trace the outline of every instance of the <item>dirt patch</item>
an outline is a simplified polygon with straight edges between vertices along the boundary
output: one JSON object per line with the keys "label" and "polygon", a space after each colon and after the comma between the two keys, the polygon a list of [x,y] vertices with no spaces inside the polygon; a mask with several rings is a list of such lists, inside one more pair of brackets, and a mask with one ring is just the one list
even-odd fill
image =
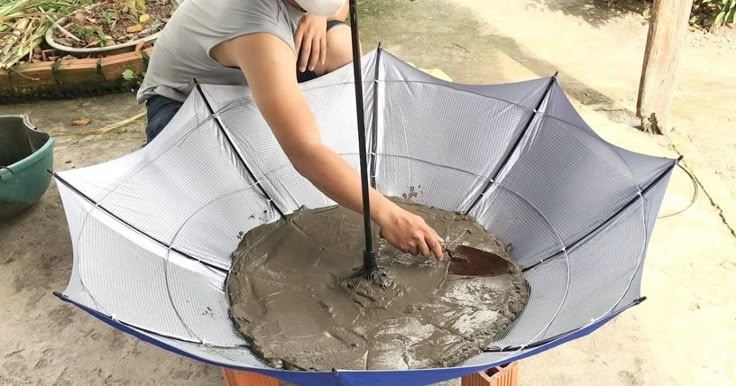
{"label": "dirt patch", "polygon": [[344,283],[359,262],[363,247],[361,217],[342,207],[300,211],[278,222],[261,226],[247,233],[236,254],[236,259],[227,284],[232,316],[243,334],[252,344],[256,353],[276,367],[308,370],[353,369],[398,369],[444,367],[455,365],[481,352],[496,335],[508,327],[523,309],[528,299],[527,284],[517,266],[513,265],[502,243],[469,217],[404,201],[399,205],[423,218],[447,241],[449,245],[469,245],[505,257],[508,268],[491,277],[471,277],[448,274],[449,258],[441,262],[402,253],[383,241],[379,241],[379,264],[387,269],[395,284],[386,290],[360,286],[353,290]]}
{"label": "dirt patch", "polygon": [[110,46],[136,40],[153,34],[161,30],[172,16],[176,6],[176,0],[158,0],[145,2],[145,9],[135,9],[131,7],[131,1],[106,0],[97,2],[76,12],[73,16],[68,18],[62,27],[78,39],[72,38],[59,29],[55,30],[54,39],[60,44],[77,48],[86,48]]}

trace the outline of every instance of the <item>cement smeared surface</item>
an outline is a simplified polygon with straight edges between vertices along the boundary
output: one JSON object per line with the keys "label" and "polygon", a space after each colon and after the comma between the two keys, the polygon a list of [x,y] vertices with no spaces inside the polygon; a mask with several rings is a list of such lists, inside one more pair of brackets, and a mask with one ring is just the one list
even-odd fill
{"label": "cement smeared surface", "polygon": [[[403,254],[382,240],[378,241],[380,255],[379,264],[389,271],[397,285],[387,290],[359,288],[357,292],[346,289],[343,280],[362,263],[363,240],[360,216],[342,206],[317,210],[302,210],[280,221],[255,228],[247,234],[235,254],[235,260],[227,285],[233,319],[243,335],[251,341],[255,352],[276,367],[312,370],[349,369],[401,369],[451,366],[477,354],[518,316],[528,300],[527,286],[518,267],[512,266],[510,273],[499,276],[466,278],[447,274],[448,258],[442,261]],[[471,218],[402,201],[403,208],[423,217],[451,246],[465,244],[509,258],[502,244]]]}

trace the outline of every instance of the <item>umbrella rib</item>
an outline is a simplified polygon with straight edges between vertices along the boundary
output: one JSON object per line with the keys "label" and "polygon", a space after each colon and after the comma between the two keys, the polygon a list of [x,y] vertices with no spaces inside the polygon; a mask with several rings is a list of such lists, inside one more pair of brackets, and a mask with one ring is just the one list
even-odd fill
{"label": "umbrella rib", "polygon": [[218,271],[227,273],[228,270],[202,260],[182,251],[177,248],[167,244],[147,233],[115,214],[105,207],[94,200],[67,181],[57,173],[54,172],[53,175],[56,179],[58,181],[97,208],[104,212],[129,228],[148,238],[165,248],[173,251],[187,258],[198,262],[210,268]]}
{"label": "umbrella rib", "polygon": [[[592,235],[604,227],[616,218],[624,211],[639,200],[644,198],[644,195],[650,191],[655,186],[666,176],[671,172],[678,162],[676,161],[666,168],[643,189],[642,189],[640,194],[638,193],[625,204],[610,216],[603,221],[588,232],[569,244],[566,249],[568,252],[575,248]],[[528,271],[558,256],[562,252],[559,251],[542,259],[536,263],[521,270],[524,272]]]}
{"label": "umbrella rib", "polygon": [[[121,320],[113,318],[112,316],[85,305],[71,298],[65,294],[54,290],[52,294],[62,301],[75,305],[91,315],[109,324],[117,324],[126,328],[137,330],[136,333],[141,332],[158,336],[173,340],[178,342],[198,344],[202,344],[209,348],[218,349],[226,349],[245,348],[252,352],[251,346],[249,345],[226,346],[206,343],[192,339],[187,339],[149,329]],[[120,329],[119,327],[115,326],[115,328]],[[122,330],[124,332],[128,331]]]}
{"label": "umbrella rib", "polygon": [[379,85],[380,67],[381,51],[382,53],[381,43],[379,42],[377,48],[374,73],[373,102],[373,113],[372,111],[373,118],[371,135],[370,172],[371,185],[374,189],[376,186],[376,167],[378,132],[377,134],[378,126],[378,101],[379,95],[378,91]]}
{"label": "umbrella rib", "polygon": [[282,218],[286,218],[284,211],[279,207],[268,193],[261,183],[256,177],[246,162],[243,156],[235,145],[229,133],[225,128],[219,116],[214,111],[202,89],[200,84],[195,78],[194,82],[196,89],[203,100],[207,108],[210,115],[214,117],[215,122],[218,128],[225,138],[228,144],[233,151],[243,167],[251,178],[259,188],[261,192],[267,199],[270,204],[279,214]]}
{"label": "umbrella rib", "polygon": [[533,111],[520,133],[516,138],[510,149],[506,153],[503,160],[502,160],[491,174],[487,182],[480,193],[465,212],[467,216],[477,205],[497,179],[502,170],[506,167],[512,156],[529,130],[534,119],[537,115],[542,113],[540,110],[544,102],[550,94],[556,79],[557,73],[555,73],[550,79],[545,91],[539,100],[536,107]]}

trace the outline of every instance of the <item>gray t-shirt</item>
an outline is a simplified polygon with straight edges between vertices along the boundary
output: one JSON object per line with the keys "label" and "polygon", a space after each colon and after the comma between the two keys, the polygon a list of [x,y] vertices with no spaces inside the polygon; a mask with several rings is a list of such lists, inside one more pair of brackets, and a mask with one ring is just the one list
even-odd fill
{"label": "gray t-shirt", "polygon": [[246,81],[240,69],[224,67],[210,56],[210,50],[220,43],[242,35],[261,32],[273,34],[286,42],[294,50],[293,38],[299,19],[305,14],[284,0],[185,0],[178,8],[169,22],[164,28],[154,47],[145,77],[137,95],[138,102],[142,103],[151,96],[156,94],[183,102],[193,88],[193,79],[205,84],[245,85]]}

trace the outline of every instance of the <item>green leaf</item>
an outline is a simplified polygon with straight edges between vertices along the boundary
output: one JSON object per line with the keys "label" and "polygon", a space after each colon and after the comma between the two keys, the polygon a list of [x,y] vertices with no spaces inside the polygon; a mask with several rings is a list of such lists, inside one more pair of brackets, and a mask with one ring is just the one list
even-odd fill
{"label": "green leaf", "polygon": [[725,22],[736,23],[736,7],[732,7],[729,16],[728,15],[725,19]]}
{"label": "green leaf", "polygon": [[123,79],[127,81],[129,81],[133,80],[137,78],[137,75],[130,69],[126,69],[122,74]]}
{"label": "green leaf", "polygon": [[724,9],[718,13],[713,23],[713,24],[715,27],[719,27],[723,25],[724,23],[724,21],[727,11],[728,10]]}

